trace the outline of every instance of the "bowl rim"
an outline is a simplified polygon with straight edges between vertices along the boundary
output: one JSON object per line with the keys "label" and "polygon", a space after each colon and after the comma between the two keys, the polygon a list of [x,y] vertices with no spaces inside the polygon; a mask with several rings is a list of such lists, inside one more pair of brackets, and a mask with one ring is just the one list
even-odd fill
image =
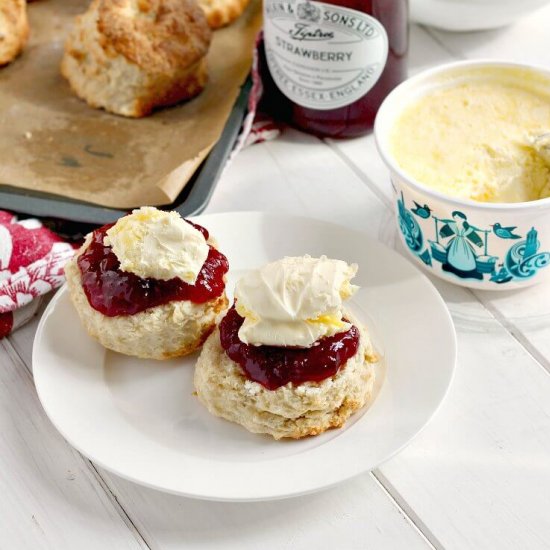
{"label": "bowl rim", "polygon": [[[463,60],[445,63],[422,71],[404,81],[391,91],[385,99],[379,109],[374,124],[374,139],[379,154],[384,162],[390,169],[390,173],[395,173],[411,187],[438,200],[466,208],[491,211],[500,210],[506,211],[550,209],[550,197],[529,201],[509,203],[489,202],[484,202],[447,195],[428,186],[411,177],[397,164],[381,136],[382,132],[381,127],[385,118],[390,115],[390,104],[394,98],[410,88],[414,88],[423,82],[427,82],[432,77],[459,69],[487,67],[518,68],[539,72],[550,79],[550,68],[539,65],[488,58],[475,60]],[[410,102],[404,101],[399,108],[401,112]]]}

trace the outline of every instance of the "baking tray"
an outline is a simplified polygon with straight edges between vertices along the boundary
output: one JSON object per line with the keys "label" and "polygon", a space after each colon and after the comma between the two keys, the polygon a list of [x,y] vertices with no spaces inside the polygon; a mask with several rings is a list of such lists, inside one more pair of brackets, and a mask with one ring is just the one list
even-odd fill
{"label": "baking tray", "polygon": [[[250,76],[242,87],[221,136],[204,161],[173,203],[158,208],[175,210],[185,217],[198,214],[204,210],[208,203],[238,137],[243,120],[247,112],[248,98],[252,85]],[[103,207],[54,195],[31,191],[0,184],[0,208],[23,214],[49,218],[57,218],[71,221],[97,225],[101,225],[112,222],[126,214],[126,210]]]}

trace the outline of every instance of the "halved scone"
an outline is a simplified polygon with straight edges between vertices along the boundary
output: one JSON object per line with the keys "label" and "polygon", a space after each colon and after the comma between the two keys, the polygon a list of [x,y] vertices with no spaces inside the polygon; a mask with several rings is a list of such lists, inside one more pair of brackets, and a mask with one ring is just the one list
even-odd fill
{"label": "halved scone", "polygon": [[376,357],[372,350],[366,329],[359,328],[361,345],[357,352],[339,368],[336,374],[319,382],[306,382],[299,385],[289,383],[272,391],[259,383],[249,380],[239,364],[228,357],[220,342],[220,335],[218,327],[205,342],[196,366],[194,382],[198,398],[212,414],[241,425],[251,432],[271,435],[274,439],[289,438],[296,439],[321,433],[329,429],[342,427],[352,414],[370,402],[373,393]]}
{"label": "halved scone", "polygon": [[342,309],[342,302],[357,289],[350,282],[358,267],[341,261],[305,256],[284,259],[247,274],[238,282],[235,291],[235,304],[227,313],[204,345],[196,366],[194,381],[197,396],[212,414],[239,424],[254,433],[268,434],[276,439],[305,437],[343,426],[347,419],[371,400],[374,385],[376,357],[366,330],[349,312]]}
{"label": "halved scone", "polygon": [[217,249],[204,228],[186,222],[175,212],[162,212],[152,208],[142,208],[121,219],[114,225],[104,226],[89,235],[79,252],[64,268],[72,301],[87,332],[106,348],[125,354],[144,358],[163,359],[190,354],[200,347],[215,327],[218,315],[226,309],[225,278],[228,268],[227,259]]}

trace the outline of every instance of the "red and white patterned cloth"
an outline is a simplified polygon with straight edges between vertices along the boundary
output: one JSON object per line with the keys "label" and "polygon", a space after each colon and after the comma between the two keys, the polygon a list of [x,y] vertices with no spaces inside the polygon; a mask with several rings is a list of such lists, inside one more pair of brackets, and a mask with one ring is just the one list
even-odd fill
{"label": "red and white patterned cloth", "polygon": [[263,94],[263,85],[259,68],[259,56],[258,49],[259,45],[263,39],[262,32],[257,37],[253,59],[252,70],[252,86],[248,100],[248,111],[243,123],[240,134],[227,164],[229,164],[239,151],[253,144],[274,139],[280,134],[280,125],[267,115],[258,111],[258,107]]}
{"label": "red and white patterned cloth", "polygon": [[64,282],[63,266],[74,253],[74,246],[65,242],[57,235],[45,227],[37,219],[27,219],[18,221],[15,215],[0,210],[0,339],[32,317],[38,308],[40,301],[36,299],[59,287]]}

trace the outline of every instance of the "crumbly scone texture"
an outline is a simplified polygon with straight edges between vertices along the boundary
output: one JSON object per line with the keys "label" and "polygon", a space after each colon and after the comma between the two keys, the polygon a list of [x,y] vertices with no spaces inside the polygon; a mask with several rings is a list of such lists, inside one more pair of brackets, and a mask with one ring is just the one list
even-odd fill
{"label": "crumbly scone texture", "polygon": [[287,438],[300,438],[321,433],[329,429],[342,427],[351,415],[370,401],[374,387],[376,355],[373,350],[366,330],[354,321],[360,332],[360,346],[358,351],[335,375],[320,382],[309,382],[296,386],[290,383],[275,390],[270,390],[246,377],[240,366],[229,358],[221,346],[219,328],[215,330],[206,341],[196,364],[194,383],[197,396],[212,414],[240,424],[253,433],[268,434],[276,439]]}
{"label": "crumbly scone texture", "polygon": [[17,56],[21,52],[27,41],[29,33],[29,29],[26,4],[26,0],[0,0],[0,66],[7,64],[14,60]]}
{"label": "crumbly scone texture", "polygon": [[204,11],[208,24],[212,29],[216,29],[228,25],[237,19],[241,15],[248,5],[251,0],[198,0],[198,3]]}
{"label": "crumbly scone texture", "polygon": [[108,317],[91,307],[82,287],[80,270],[77,264],[77,258],[88,245],[88,239],[77,255],[65,265],[65,274],[72,301],[87,332],[105,347],[117,352],[142,358],[165,359],[187,355],[197,350],[204,342],[216,326],[217,317],[227,308],[228,302],[225,293],[217,298],[199,305],[189,301],[175,301],[148,309],[133,315]]}
{"label": "crumbly scone texture", "polygon": [[91,106],[129,117],[145,117],[158,107],[172,105],[195,96],[202,91],[207,80],[206,58],[211,39],[211,31],[204,14],[194,0],[93,0],[87,12],[76,18],[74,27],[67,37],[61,70],[74,92]]}

